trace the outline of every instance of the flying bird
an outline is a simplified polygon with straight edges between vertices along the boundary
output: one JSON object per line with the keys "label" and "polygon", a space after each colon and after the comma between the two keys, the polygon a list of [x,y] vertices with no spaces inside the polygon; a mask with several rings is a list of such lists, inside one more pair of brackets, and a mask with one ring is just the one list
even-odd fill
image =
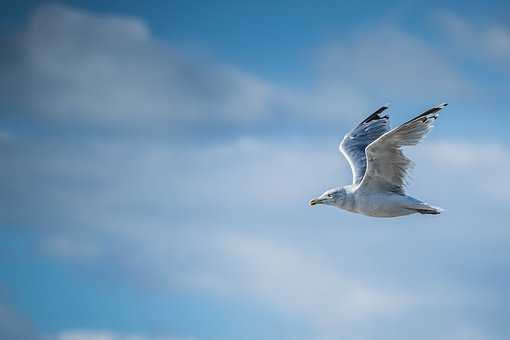
{"label": "flying bird", "polygon": [[408,215],[416,213],[437,215],[441,213],[442,209],[428,204],[405,194],[405,189],[407,176],[414,163],[402,153],[402,147],[416,145],[424,138],[431,129],[440,112],[448,104],[444,103],[424,112],[394,129],[390,129],[389,116],[382,113],[389,107],[383,106],[369,116],[351,131],[345,135],[339,146],[341,152],[347,160],[352,170],[352,184],[345,186],[328,190],[317,198],[310,201],[311,206],[322,204],[334,206],[352,212],[375,217],[394,217]]}

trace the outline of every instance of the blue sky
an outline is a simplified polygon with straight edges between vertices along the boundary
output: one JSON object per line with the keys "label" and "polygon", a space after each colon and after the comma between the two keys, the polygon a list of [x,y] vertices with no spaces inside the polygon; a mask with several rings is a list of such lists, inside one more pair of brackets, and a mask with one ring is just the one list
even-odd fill
{"label": "blue sky", "polygon": [[[0,62],[0,205],[0,338],[19,340],[336,339],[507,339],[510,290],[509,212],[510,183],[505,180],[510,169],[507,102],[510,67],[509,7],[506,2],[384,2],[323,2],[319,7],[309,2],[151,2],[151,6],[137,2],[76,1],[53,3],[28,1],[5,4],[1,15]],[[344,133],[378,106],[390,102],[393,126],[444,100],[449,103],[426,142],[407,151],[417,163],[408,191],[412,195],[446,209],[439,217],[421,216],[379,220],[328,208],[309,209],[306,202],[327,188],[350,183],[350,170],[336,148]]]}

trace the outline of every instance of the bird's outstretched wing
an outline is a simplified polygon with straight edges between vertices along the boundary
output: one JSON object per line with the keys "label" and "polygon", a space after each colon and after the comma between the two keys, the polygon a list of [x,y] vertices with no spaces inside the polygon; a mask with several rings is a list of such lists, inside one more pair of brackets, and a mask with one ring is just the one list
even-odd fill
{"label": "bird's outstretched wing", "polygon": [[422,113],[416,117],[384,134],[378,138],[366,147],[367,167],[365,175],[361,181],[360,186],[374,191],[388,191],[403,194],[406,182],[406,177],[412,165],[412,161],[403,154],[401,147],[415,145],[421,141],[431,129],[438,116],[438,112],[448,104],[443,103]]}
{"label": "bird's outstretched wing", "polygon": [[344,137],[339,146],[339,149],[347,160],[352,170],[353,184],[359,184],[362,180],[367,166],[365,148],[371,143],[385,133],[390,130],[388,115],[383,115],[383,112],[389,107],[385,106],[382,106],[364,120],[356,127],[347,134]]}

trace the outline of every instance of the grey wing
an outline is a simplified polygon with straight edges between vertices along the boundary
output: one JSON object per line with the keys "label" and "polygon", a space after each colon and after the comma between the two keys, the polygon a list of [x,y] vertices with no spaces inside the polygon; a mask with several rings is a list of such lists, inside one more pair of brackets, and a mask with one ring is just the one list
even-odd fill
{"label": "grey wing", "polygon": [[390,191],[403,194],[405,189],[406,179],[409,171],[412,166],[412,161],[403,154],[401,147],[415,145],[421,141],[431,129],[438,116],[438,112],[448,104],[444,103],[426,111],[414,118],[394,129],[384,134],[374,141],[366,148],[367,166],[366,173],[360,185],[374,191]]}
{"label": "grey wing", "polygon": [[366,170],[366,159],[365,148],[371,143],[385,133],[390,130],[388,115],[383,115],[383,112],[389,107],[383,106],[369,116],[350,132],[345,135],[338,148],[347,160],[352,170],[353,184],[357,184],[361,182]]}

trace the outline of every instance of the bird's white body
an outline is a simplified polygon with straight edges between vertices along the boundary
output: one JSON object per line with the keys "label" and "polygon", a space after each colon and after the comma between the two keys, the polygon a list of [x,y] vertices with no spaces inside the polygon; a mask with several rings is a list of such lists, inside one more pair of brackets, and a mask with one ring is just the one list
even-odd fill
{"label": "bird's white body", "polygon": [[334,203],[334,206],[348,211],[374,217],[395,217],[408,215],[432,209],[432,207],[421,201],[409,196],[390,192],[372,192],[362,189],[364,188],[353,189],[352,186],[343,187],[346,191],[345,199]]}
{"label": "bird's white body", "polygon": [[331,205],[352,212],[375,217],[393,217],[409,215],[414,213],[439,215],[442,210],[405,194],[406,177],[412,165],[412,161],[403,154],[402,147],[415,145],[423,139],[433,126],[433,122],[437,119],[439,111],[448,104],[442,104],[426,111],[396,128],[390,130],[389,123],[389,116],[382,114],[389,107],[383,106],[364,120],[344,137],[339,148],[349,163],[352,171],[353,180],[352,185],[328,190],[318,198],[310,201],[310,205],[321,204]]}

